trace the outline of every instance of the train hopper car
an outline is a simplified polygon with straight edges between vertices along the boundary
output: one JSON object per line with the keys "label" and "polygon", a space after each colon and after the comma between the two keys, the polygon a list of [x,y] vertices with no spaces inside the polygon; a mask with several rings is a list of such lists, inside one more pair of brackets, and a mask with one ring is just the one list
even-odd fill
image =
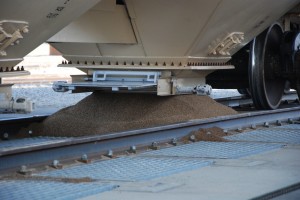
{"label": "train hopper car", "polygon": [[[300,52],[299,17],[300,9],[299,0],[286,0],[282,1],[264,0],[201,0],[150,0],[94,0],[86,1],[66,0],[46,1],[47,3],[32,0],[24,2],[19,0],[1,1],[0,20],[5,21],[13,20],[22,21],[18,26],[22,37],[18,45],[10,46],[4,45],[5,52],[0,58],[1,66],[8,65],[7,62],[23,56],[36,45],[46,40],[54,47],[62,53],[65,59],[59,67],[75,67],[83,71],[87,75],[73,76],[72,83],[56,82],[52,87],[57,91],[66,91],[81,92],[98,90],[102,91],[123,92],[136,92],[151,93],[162,96],[170,95],[191,94],[205,95],[210,93],[211,87],[218,88],[234,88],[249,92],[252,97],[256,107],[262,109],[275,109],[279,105],[284,89],[288,87],[295,89],[300,93],[300,71],[299,56]],[[19,41],[12,37],[3,41]],[[21,12],[24,6],[29,12]],[[33,32],[26,31],[32,26]]]}

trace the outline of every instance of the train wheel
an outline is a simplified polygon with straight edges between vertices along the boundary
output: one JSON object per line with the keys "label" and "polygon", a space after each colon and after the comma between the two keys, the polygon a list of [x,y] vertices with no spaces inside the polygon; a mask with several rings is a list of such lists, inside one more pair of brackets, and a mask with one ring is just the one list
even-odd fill
{"label": "train wheel", "polygon": [[298,99],[300,102],[300,80],[297,81],[296,90],[298,95]]}
{"label": "train wheel", "polygon": [[250,48],[249,75],[249,80],[250,90],[254,105],[258,109],[276,109],[280,104],[285,86],[285,79],[281,78],[277,76],[276,72],[280,71],[281,64],[280,59],[280,46],[283,33],[281,26],[278,24],[274,24],[254,39],[252,43]]}
{"label": "train wheel", "polygon": [[295,70],[297,75],[296,90],[298,95],[298,99],[300,102],[300,34],[299,32],[297,39],[298,37],[298,43],[299,41],[297,48],[298,49],[295,55],[295,66],[296,70]]}
{"label": "train wheel", "polygon": [[290,86],[297,91],[299,99],[300,99],[300,32],[298,31],[287,31],[289,32],[285,32],[283,38],[281,47],[282,55],[283,71],[282,75],[291,83]]}
{"label": "train wheel", "polygon": [[291,88],[291,84],[290,81],[287,80],[285,83],[284,94],[288,94],[289,93]]}

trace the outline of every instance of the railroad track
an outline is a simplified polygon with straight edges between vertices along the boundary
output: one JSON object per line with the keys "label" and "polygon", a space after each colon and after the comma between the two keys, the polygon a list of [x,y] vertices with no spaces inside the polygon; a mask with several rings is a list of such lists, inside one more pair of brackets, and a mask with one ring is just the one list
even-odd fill
{"label": "railroad track", "polygon": [[[253,108],[253,103],[252,99],[249,96],[243,95],[239,96],[237,96],[221,98],[216,98],[215,100],[220,103],[229,107],[235,108],[240,107],[246,107],[244,106],[250,107],[252,106]],[[294,91],[292,91],[285,94],[284,95],[282,99],[282,103],[281,106],[287,105],[294,102],[299,103],[298,96],[296,92]]]}
{"label": "railroad track", "polygon": [[[165,143],[171,143],[178,140],[193,131],[203,128],[219,127],[224,130],[236,130],[240,132],[248,128],[255,129],[259,126],[267,127],[272,124],[277,125],[284,123],[292,123],[300,121],[300,106],[296,107],[266,111],[259,111],[228,116],[224,116],[200,120],[193,120],[186,122],[150,128],[98,135],[90,136],[63,138],[56,138],[42,139],[41,141],[37,138],[28,143],[13,144],[14,139],[10,146],[0,149],[0,163],[4,163],[0,167],[0,171],[11,170],[16,170],[22,165],[37,165],[49,163],[54,160],[59,160],[67,158],[70,160],[78,159],[84,154],[91,155],[96,154],[100,154],[104,155],[109,154],[110,150],[119,152],[128,150],[135,147],[145,147]],[[37,119],[42,120],[42,118]]]}

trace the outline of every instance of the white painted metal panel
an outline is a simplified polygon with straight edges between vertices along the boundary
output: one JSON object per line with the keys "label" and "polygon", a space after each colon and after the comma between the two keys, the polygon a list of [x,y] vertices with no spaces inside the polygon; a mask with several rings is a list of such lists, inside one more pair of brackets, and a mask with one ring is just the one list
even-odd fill
{"label": "white painted metal panel", "polygon": [[10,59],[22,58],[35,48],[45,41],[68,24],[94,6],[100,0],[85,0],[84,2],[81,0],[42,0],[44,1],[36,0],[0,0],[0,21],[5,20],[14,20],[27,22],[29,32],[23,35],[23,39],[21,39],[18,45],[11,46],[6,49],[7,56],[0,56],[0,67],[12,66],[18,63],[20,60],[13,62],[12,60],[8,61]]}

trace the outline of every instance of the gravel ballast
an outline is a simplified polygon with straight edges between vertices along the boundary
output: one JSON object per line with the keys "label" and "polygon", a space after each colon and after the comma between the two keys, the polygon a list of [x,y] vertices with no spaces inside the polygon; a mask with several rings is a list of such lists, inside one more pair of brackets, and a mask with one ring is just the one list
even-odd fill
{"label": "gravel ballast", "polygon": [[195,119],[199,119],[236,114],[234,110],[216,102],[208,96],[185,95],[164,97],[147,94],[127,94],[105,93],[95,92],[83,99],[75,105],[63,109],[50,116],[40,124],[36,124],[23,131],[33,130],[33,135],[62,136],[79,136],[99,134],[151,127],[155,126],[187,121]]}

